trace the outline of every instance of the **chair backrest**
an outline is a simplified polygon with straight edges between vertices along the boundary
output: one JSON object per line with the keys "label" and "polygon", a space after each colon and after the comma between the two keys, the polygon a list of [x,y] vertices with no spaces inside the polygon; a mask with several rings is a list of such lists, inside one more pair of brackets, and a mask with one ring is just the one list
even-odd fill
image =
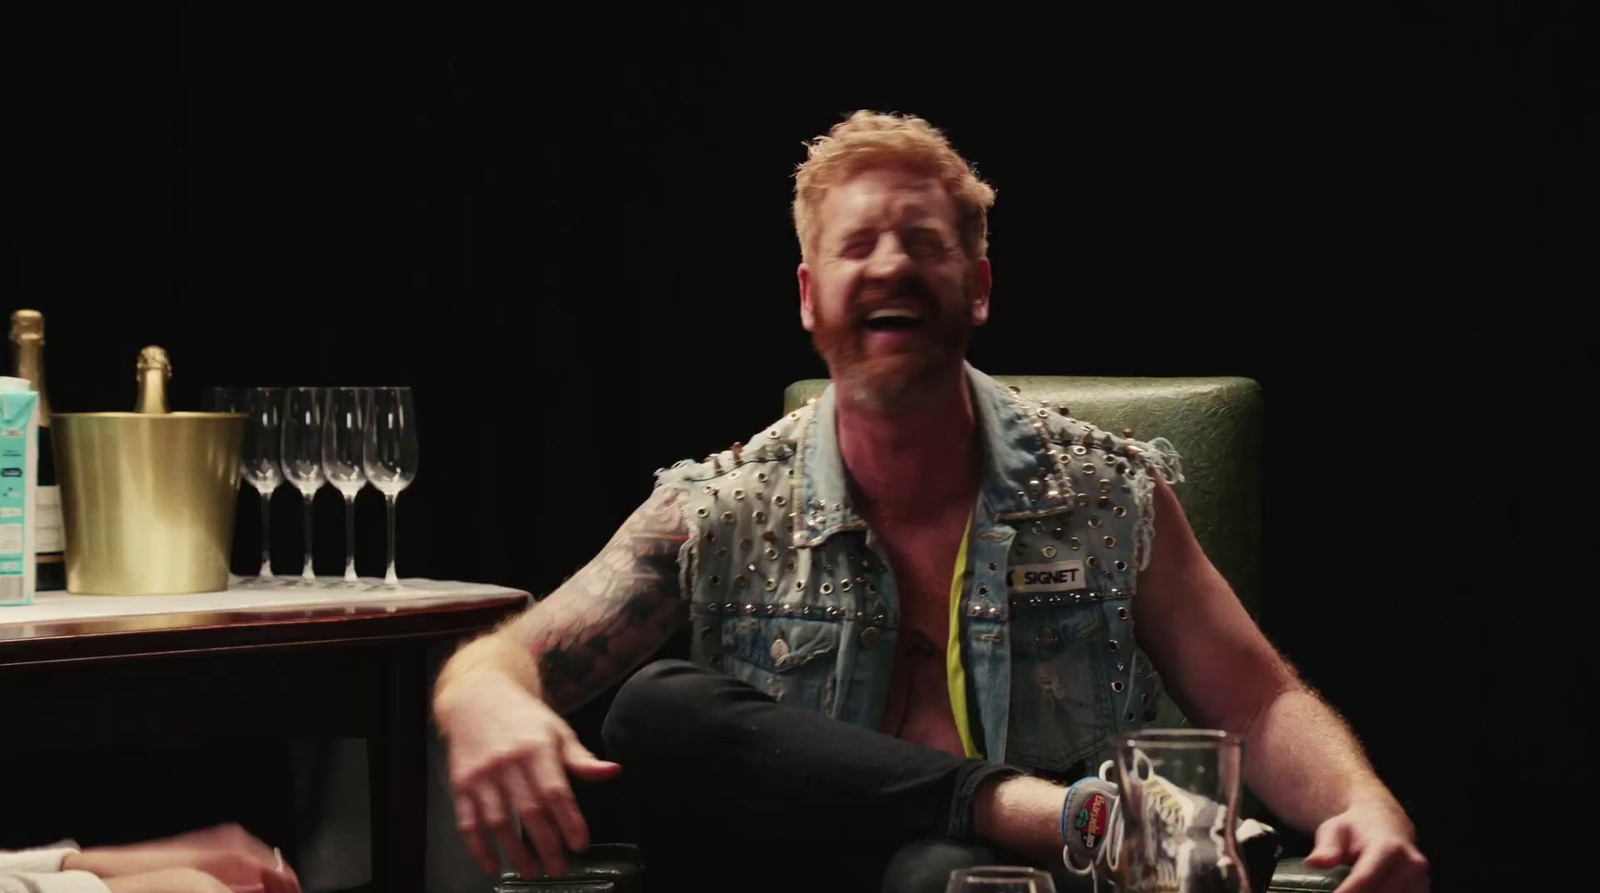
{"label": "chair backrest", "polygon": [[[1246,608],[1260,623],[1260,556],[1261,552],[1260,465],[1262,457],[1262,402],[1259,384],[1243,377],[1126,377],[1016,376],[995,375],[1001,383],[1019,388],[1023,397],[1065,409],[1066,413],[1120,435],[1130,428],[1138,439],[1167,438],[1181,456],[1186,482],[1175,489],[1201,545],[1235,591]],[[794,382],[785,391],[784,412],[791,411],[823,392],[827,379],[810,379]]]}

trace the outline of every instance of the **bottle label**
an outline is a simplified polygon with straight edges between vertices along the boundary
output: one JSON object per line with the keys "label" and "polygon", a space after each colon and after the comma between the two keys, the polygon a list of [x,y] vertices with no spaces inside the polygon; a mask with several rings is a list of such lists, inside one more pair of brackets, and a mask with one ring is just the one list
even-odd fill
{"label": "bottle label", "polygon": [[41,485],[36,488],[35,507],[35,555],[64,553],[64,537],[59,486],[52,485],[48,486]]}
{"label": "bottle label", "polygon": [[0,604],[28,603],[32,597],[26,586],[25,524],[26,520],[27,473],[33,432],[31,427],[36,397],[32,392],[0,393]]}

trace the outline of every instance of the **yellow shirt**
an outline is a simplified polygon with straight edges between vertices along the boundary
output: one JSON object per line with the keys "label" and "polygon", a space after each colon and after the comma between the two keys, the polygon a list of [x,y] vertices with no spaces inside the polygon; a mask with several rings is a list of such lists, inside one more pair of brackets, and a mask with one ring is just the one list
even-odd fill
{"label": "yellow shirt", "polygon": [[952,578],[949,602],[949,635],[947,651],[947,679],[953,715],[966,757],[985,758],[973,741],[968,713],[965,673],[961,652],[961,621],[960,606],[967,570],[968,548],[974,516],[970,515],[958,553]]}

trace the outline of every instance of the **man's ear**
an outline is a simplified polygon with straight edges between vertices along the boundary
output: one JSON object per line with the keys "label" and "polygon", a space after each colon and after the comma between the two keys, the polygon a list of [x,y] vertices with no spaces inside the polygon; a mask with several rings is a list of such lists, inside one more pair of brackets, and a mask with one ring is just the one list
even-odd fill
{"label": "man's ear", "polygon": [[974,292],[970,310],[972,326],[983,326],[989,318],[990,298],[992,287],[992,267],[988,258],[984,257],[977,260],[973,274],[975,281]]}
{"label": "man's ear", "polygon": [[803,327],[807,332],[814,332],[816,321],[813,293],[814,284],[810,270],[807,264],[803,262],[797,267],[797,277],[800,294],[800,314]]}

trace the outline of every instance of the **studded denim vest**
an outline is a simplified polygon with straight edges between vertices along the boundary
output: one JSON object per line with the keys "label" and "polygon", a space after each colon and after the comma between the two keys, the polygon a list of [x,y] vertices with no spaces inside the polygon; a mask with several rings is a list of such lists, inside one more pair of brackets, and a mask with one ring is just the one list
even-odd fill
{"label": "studded denim vest", "polygon": [[[959,608],[962,657],[986,757],[1034,771],[1060,772],[1113,757],[1117,736],[1152,720],[1163,689],[1150,661],[1135,643],[1130,607],[1152,537],[1152,473],[1181,481],[1177,457],[1166,442],[1135,443],[1028,400],[968,365],[967,371],[983,446],[983,473],[969,541],[968,568]],[[877,729],[885,703],[896,647],[899,612],[894,578],[875,535],[852,507],[835,431],[834,389],[830,386],[813,404],[790,414],[744,444],[658,472],[657,485],[683,488],[689,534],[679,559],[681,589],[690,600],[693,660],[735,676],[784,701],[854,724]]]}

